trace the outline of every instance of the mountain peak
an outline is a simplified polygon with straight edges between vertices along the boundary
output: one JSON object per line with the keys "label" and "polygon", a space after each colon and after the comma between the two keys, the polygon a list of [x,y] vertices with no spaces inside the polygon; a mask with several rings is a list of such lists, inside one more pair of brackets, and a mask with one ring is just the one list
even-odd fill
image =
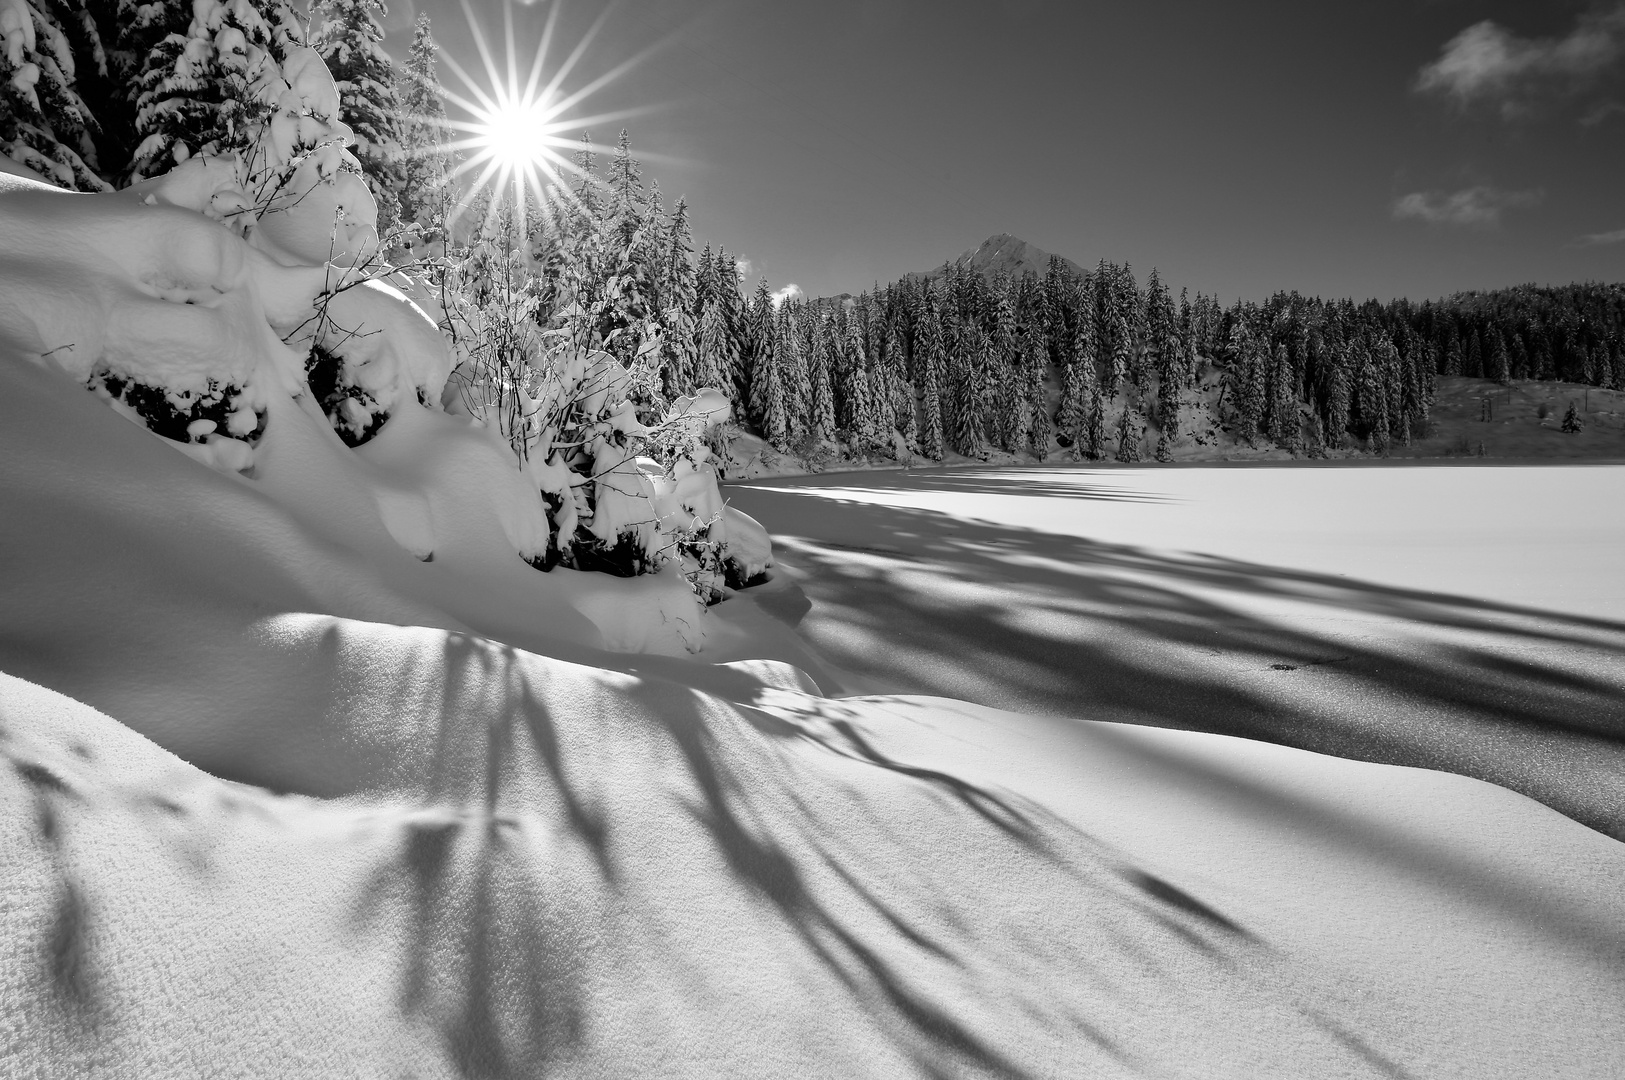
{"label": "mountain peak", "polygon": [[[1008,233],[998,233],[983,241],[978,247],[967,250],[951,261],[956,265],[973,269],[989,279],[1002,274],[1017,278],[1029,272],[1042,276],[1047,270],[1052,254]],[[935,278],[941,275],[941,267],[932,270],[908,275],[913,278]],[[1062,261],[1075,273],[1082,274],[1083,268],[1062,256]]]}

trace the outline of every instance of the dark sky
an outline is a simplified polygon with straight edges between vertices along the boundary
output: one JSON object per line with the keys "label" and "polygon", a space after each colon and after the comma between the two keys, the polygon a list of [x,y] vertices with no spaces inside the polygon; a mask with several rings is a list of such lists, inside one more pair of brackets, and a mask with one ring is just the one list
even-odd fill
{"label": "dark sky", "polygon": [[[630,0],[614,5],[566,90],[652,46],[657,50],[582,106],[583,113],[651,105],[650,113],[593,127],[594,140],[611,144],[620,125],[669,199],[688,196],[698,242],[721,242],[777,288],[794,282],[812,296],[856,290],[934,265],[1002,231],[1088,265],[1103,257],[1228,300],[1286,289],[1331,296],[1419,297],[1526,282],[1625,278],[1625,2],[1432,0],[1087,2],[1083,0]],[[462,9],[450,0],[421,0],[445,49],[475,66]],[[561,12],[559,58],[606,8],[599,0],[572,0]],[[551,0],[514,8],[520,58],[532,54]],[[475,15],[500,37],[501,3],[475,0]],[[411,11],[398,2],[390,25],[406,25]],[[396,58],[404,56],[405,34],[391,37]]]}

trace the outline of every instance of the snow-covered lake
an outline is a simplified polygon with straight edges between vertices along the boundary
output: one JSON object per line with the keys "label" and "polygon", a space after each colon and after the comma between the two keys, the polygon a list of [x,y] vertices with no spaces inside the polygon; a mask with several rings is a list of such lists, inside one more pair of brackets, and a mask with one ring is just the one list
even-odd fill
{"label": "snow-covered lake", "polygon": [[1625,466],[1355,466],[1351,467],[1003,468],[861,472],[730,485],[727,497],[773,530],[789,575],[814,602],[799,629],[837,669],[846,692],[927,692],[1009,709],[1246,735],[1349,757],[1446,769],[1502,783],[1620,838],[1625,832],[1625,474]]}

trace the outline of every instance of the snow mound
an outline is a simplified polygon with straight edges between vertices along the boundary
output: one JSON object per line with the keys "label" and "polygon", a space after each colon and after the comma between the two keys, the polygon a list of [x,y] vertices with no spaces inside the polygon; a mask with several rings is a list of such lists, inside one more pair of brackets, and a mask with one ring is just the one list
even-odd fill
{"label": "snow mound", "polygon": [[[435,325],[411,299],[386,282],[352,279],[334,265],[287,265],[198,208],[212,207],[233,173],[196,158],[142,192],[81,196],[22,180],[0,179],[0,244],[10,255],[0,263],[0,369],[16,378],[29,356],[88,387],[198,463],[242,478],[310,531],[386,566],[402,555],[426,565],[413,583],[401,576],[391,584],[446,612],[471,610],[524,630],[528,641],[565,638],[580,645],[682,655],[702,649],[707,632],[703,606],[676,572],[636,582],[560,570],[544,575],[530,566],[548,547],[551,528],[539,490],[493,427],[439,410],[452,359]],[[106,424],[75,420],[76,449],[123,455],[90,429],[123,443]],[[311,390],[322,363],[329,362],[324,400]],[[80,463],[91,471],[120,470],[116,460]],[[369,439],[357,450],[340,441],[345,433]],[[175,483],[195,487],[198,478],[183,470]],[[71,484],[59,465],[45,465],[47,473]],[[637,509],[648,518],[648,498]]]}

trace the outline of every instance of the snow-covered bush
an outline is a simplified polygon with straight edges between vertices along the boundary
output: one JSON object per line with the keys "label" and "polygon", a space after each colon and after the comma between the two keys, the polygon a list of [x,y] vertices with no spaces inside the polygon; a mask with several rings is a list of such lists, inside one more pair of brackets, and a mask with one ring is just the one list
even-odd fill
{"label": "snow-covered bush", "polygon": [[458,355],[443,401],[448,411],[464,413],[498,428],[547,505],[553,536],[538,567],[568,566],[630,577],[679,566],[697,594],[708,600],[720,597],[723,580],[754,577],[734,555],[706,439],[731,413],[726,397],[713,389],[681,399],[657,419],[639,406],[650,401],[651,388],[640,363],[631,372],[572,316],[570,306],[550,320],[544,304],[541,282],[531,273],[526,255],[506,241],[508,225],[500,215],[461,259],[446,263],[441,291],[445,330]]}

